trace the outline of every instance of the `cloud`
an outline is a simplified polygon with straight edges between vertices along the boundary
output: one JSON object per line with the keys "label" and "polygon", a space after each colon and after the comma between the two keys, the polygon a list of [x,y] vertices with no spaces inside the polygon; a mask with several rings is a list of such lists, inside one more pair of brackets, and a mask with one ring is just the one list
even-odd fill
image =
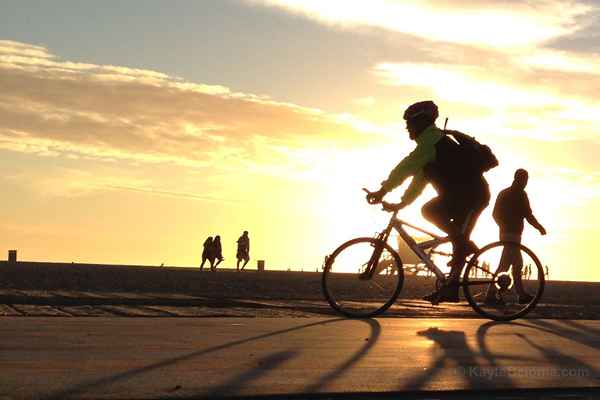
{"label": "cloud", "polygon": [[584,73],[569,73],[525,68],[517,63],[506,63],[499,70],[489,65],[434,63],[380,63],[374,67],[373,72],[383,84],[404,87],[420,87],[430,89],[437,100],[446,104],[456,104],[487,107],[491,114],[480,119],[471,118],[471,123],[480,127],[491,126],[501,135],[529,136],[545,140],[558,140],[592,138],[598,139],[597,116],[600,112],[600,103],[597,99],[595,93],[600,84],[600,80],[597,76]]}
{"label": "cloud", "polygon": [[123,186],[117,185],[106,185],[101,188],[107,188],[117,190],[123,190],[154,195],[181,198],[188,199],[221,203],[227,203],[242,204],[239,200],[228,199],[210,196],[196,195],[198,194],[181,192],[160,190],[152,188],[146,187]]}
{"label": "cloud", "polygon": [[[371,2],[351,1],[332,1],[258,0],[251,3],[277,7],[343,29],[363,30],[368,27],[410,35],[399,39],[409,39],[428,56],[399,61],[393,57],[391,61],[379,60],[371,68],[380,85],[403,88],[402,102],[417,101],[424,95],[438,100],[446,110],[458,110],[468,119],[471,129],[484,129],[491,125],[499,135],[526,136],[543,140],[598,139],[597,116],[600,112],[600,101],[596,98],[600,84],[600,58],[597,54],[576,52],[548,46],[562,38],[575,37],[588,27],[590,17],[597,14],[597,5],[575,1],[555,1],[521,2],[506,0],[466,1],[400,1],[377,0]],[[476,110],[478,115],[465,115],[467,109]],[[383,41],[387,35],[380,35]]]}
{"label": "cloud", "polygon": [[[166,162],[196,168],[221,165],[244,160],[251,162],[268,162],[269,155],[264,152],[271,146],[301,147],[324,143],[340,146],[355,146],[372,138],[371,132],[357,129],[357,124],[319,110],[274,100],[264,96],[235,92],[224,86],[193,83],[155,71],[108,65],[77,63],[61,60],[43,47],[8,41],[0,41],[0,133],[0,148],[48,156],[88,157],[109,160],[128,160],[151,163]],[[259,149],[257,144],[264,144],[265,148]]]}
{"label": "cloud", "polygon": [[373,0],[369,1],[355,0],[255,0],[251,2],[278,7],[330,25],[346,27],[372,27],[411,35],[428,40],[497,48],[527,47],[536,45],[577,31],[577,18],[589,12],[591,7],[575,1],[553,0],[530,2],[516,2],[496,0],[490,1],[413,1]]}

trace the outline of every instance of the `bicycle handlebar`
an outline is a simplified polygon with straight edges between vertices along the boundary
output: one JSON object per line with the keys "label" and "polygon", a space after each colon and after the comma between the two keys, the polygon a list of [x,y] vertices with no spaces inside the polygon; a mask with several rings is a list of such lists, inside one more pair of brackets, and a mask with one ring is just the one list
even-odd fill
{"label": "bicycle handlebar", "polygon": [[375,201],[374,199],[370,199],[370,197],[369,196],[376,192],[372,192],[370,191],[366,188],[362,188],[363,191],[367,193],[366,199],[369,204],[373,205],[381,203],[381,201]]}
{"label": "bicycle handlebar", "polygon": [[383,211],[390,212],[394,212],[396,213],[400,210],[389,210],[385,207],[392,204],[384,201],[374,201],[369,198],[369,195],[376,192],[370,192],[367,188],[362,188],[363,191],[367,193],[366,199],[369,204],[374,205],[378,204],[382,204],[383,207]]}

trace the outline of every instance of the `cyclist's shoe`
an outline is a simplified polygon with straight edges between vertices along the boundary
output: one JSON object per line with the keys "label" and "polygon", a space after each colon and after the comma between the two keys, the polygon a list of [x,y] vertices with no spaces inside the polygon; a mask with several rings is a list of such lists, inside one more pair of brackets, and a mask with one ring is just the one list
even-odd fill
{"label": "cyclist's shoe", "polygon": [[439,303],[438,299],[440,296],[440,295],[439,291],[435,291],[431,293],[422,297],[423,300],[430,302],[434,305],[438,304]]}
{"label": "cyclist's shoe", "polygon": [[519,295],[518,298],[518,303],[521,304],[527,304],[531,302],[534,298],[534,297],[526,293],[525,294]]}
{"label": "cyclist's shoe", "polygon": [[423,297],[423,300],[430,301],[434,306],[442,302],[459,302],[460,300],[458,292],[459,288],[458,284],[449,284]]}

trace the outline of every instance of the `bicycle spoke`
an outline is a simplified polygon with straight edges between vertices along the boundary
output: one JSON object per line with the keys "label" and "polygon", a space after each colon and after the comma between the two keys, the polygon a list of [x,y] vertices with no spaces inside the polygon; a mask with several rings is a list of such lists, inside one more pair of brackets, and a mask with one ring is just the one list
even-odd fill
{"label": "bicycle spoke", "polygon": [[[323,287],[325,296],[333,308],[346,315],[354,317],[362,317],[371,316],[383,311],[395,300],[402,286],[403,280],[403,274],[399,267],[400,261],[389,247],[382,247],[383,243],[371,238],[360,238],[345,243],[332,254],[323,276]],[[369,260],[365,263],[357,262],[357,260]],[[377,259],[376,265],[371,264]],[[373,268],[370,272],[367,268]]]}
{"label": "bicycle spoke", "polygon": [[485,247],[469,261],[463,277],[463,288],[467,299],[473,308],[481,314],[492,319],[501,320],[508,320],[521,317],[533,309],[543,292],[544,284],[544,277],[539,260],[529,249],[517,243],[509,242],[496,242]]}

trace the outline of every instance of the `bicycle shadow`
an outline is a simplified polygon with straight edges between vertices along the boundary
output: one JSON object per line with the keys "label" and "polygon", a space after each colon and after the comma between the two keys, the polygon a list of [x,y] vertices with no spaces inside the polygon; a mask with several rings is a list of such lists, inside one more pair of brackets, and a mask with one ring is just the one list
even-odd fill
{"label": "bicycle shadow", "polygon": [[[553,335],[596,349],[600,348],[599,331],[596,329],[588,327],[574,321],[565,320],[560,323],[572,326],[574,328],[566,328],[554,323],[543,320],[527,320],[527,323],[517,322],[512,321],[508,322],[503,322],[489,321],[480,326],[477,332],[477,341],[483,355],[491,365],[497,365],[497,360],[501,359],[506,360],[531,360],[536,361],[535,359],[513,356],[501,356],[495,355],[490,351],[486,340],[486,336],[491,328],[498,326],[508,326],[524,328],[540,331],[544,333]],[[569,368],[575,370],[586,373],[596,379],[600,379],[600,372],[593,366],[577,358],[553,348],[537,344],[520,331],[513,334],[526,344],[534,348],[549,362],[561,369]]]}
{"label": "bicycle shadow", "polygon": [[417,332],[417,335],[425,337],[433,341],[437,346],[432,349],[432,353],[441,352],[430,365],[425,372],[418,374],[410,379],[406,384],[400,387],[404,390],[418,390],[423,388],[439,375],[445,375],[449,373],[452,378],[459,377],[462,381],[466,383],[467,389],[476,389],[489,388],[491,378],[496,379],[495,383],[503,387],[511,387],[513,383],[509,377],[504,375],[492,376],[484,372],[481,365],[477,360],[481,354],[471,348],[467,342],[467,338],[464,331],[449,331],[436,328],[429,328],[428,330]]}
{"label": "bicycle shadow", "polygon": [[[165,360],[142,367],[77,384],[70,388],[54,392],[41,398],[45,400],[56,400],[84,394],[91,390],[125,381],[152,372],[195,358],[204,356],[247,343],[314,327],[350,320],[345,318],[337,318],[328,320],[315,322],[234,341]],[[296,350],[288,350],[266,356],[258,362],[259,367],[241,373],[218,385],[209,388],[201,394],[196,394],[189,397],[206,396],[210,397],[235,394],[244,384],[256,379],[297,356],[300,352]],[[339,377],[354,364],[367,354],[370,349],[376,344],[381,332],[381,325],[374,319],[358,319],[350,321],[360,321],[368,324],[370,329],[369,337],[357,352],[352,355],[348,360],[321,378],[315,383],[309,386],[310,390],[317,391],[335,379]],[[188,398],[185,395],[177,398]]]}

